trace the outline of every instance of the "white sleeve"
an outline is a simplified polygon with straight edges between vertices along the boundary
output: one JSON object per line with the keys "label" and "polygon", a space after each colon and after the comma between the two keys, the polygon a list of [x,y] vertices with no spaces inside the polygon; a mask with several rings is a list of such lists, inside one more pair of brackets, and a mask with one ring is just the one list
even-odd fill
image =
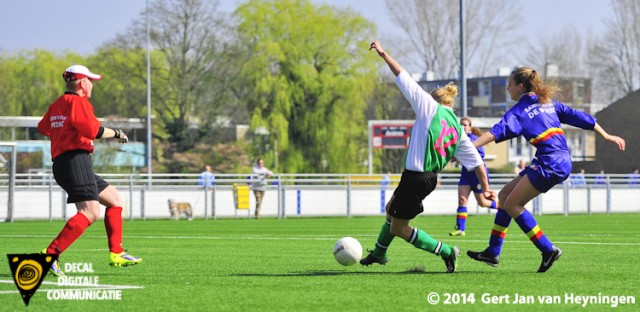
{"label": "white sleeve", "polygon": [[428,119],[435,114],[435,112],[439,104],[434,100],[432,96],[428,93],[404,70],[395,78],[394,81],[404,96],[410,103],[418,119]]}
{"label": "white sleeve", "polygon": [[473,171],[475,167],[483,165],[484,163],[478,151],[469,138],[466,133],[462,132],[460,142],[453,156],[469,171]]}

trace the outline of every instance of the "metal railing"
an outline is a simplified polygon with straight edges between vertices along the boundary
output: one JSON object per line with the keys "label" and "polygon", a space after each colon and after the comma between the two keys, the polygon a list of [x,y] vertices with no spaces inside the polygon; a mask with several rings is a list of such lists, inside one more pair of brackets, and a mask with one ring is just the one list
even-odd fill
{"label": "metal railing", "polygon": [[[342,215],[349,217],[356,215],[376,215],[384,213],[384,206],[400,178],[399,174],[391,175],[389,185],[381,184],[383,175],[351,174],[279,174],[268,179],[268,192],[277,194],[268,198],[266,214],[276,217]],[[199,217],[210,218],[237,216],[237,211],[233,205],[233,184],[251,184],[255,177],[249,174],[215,174],[215,183],[210,191],[198,185],[199,174],[100,174],[104,179],[119,189],[129,219],[163,218],[166,214],[166,198],[178,198],[192,203]],[[624,174],[610,174],[602,177],[595,175],[573,176],[532,202],[531,207],[534,213],[542,214],[544,207],[545,213],[587,213],[640,212],[640,182]],[[66,194],[55,182],[51,173],[26,173],[15,175],[13,194],[9,197],[9,185],[8,174],[0,174],[0,218],[11,222],[15,219],[44,219],[45,213],[48,220],[65,219],[75,211],[74,205],[66,204]],[[438,189],[425,199],[425,207],[429,207],[429,213],[451,214],[455,212],[459,174],[439,174]],[[498,190],[513,178],[513,174],[491,174],[492,189]],[[8,199],[18,201],[10,206]],[[483,212],[482,208],[477,207],[476,214]],[[43,206],[48,206],[48,212],[44,211]]]}

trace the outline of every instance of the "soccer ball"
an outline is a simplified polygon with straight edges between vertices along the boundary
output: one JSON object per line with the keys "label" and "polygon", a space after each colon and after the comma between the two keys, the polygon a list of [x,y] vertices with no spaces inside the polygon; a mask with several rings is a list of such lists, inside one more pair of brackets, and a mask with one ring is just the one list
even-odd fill
{"label": "soccer ball", "polygon": [[345,266],[349,266],[353,265],[359,261],[362,257],[363,251],[362,247],[358,240],[354,238],[350,237],[343,237],[337,241],[333,249],[333,253],[335,258],[337,262]]}

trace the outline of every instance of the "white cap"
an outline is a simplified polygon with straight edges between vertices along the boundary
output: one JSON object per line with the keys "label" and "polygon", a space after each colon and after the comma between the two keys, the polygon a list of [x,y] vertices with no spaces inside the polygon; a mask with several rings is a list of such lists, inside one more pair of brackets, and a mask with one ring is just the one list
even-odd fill
{"label": "white cap", "polygon": [[98,80],[102,79],[102,76],[97,74],[92,73],[88,68],[82,65],[73,65],[66,69],[63,74],[63,78],[67,81],[74,81],[85,77],[91,80]]}

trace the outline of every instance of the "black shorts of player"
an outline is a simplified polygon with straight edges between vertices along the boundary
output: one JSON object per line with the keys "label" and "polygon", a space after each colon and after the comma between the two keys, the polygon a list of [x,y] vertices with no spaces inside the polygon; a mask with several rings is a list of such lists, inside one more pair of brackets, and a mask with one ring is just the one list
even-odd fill
{"label": "black shorts of player", "polygon": [[398,187],[394,191],[394,198],[389,207],[389,215],[395,218],[411,220],[424,211],[422,202],[435,188],[437,184],[437,174],[434,172],[418,172],[405,170],[402,174]]}
{"label": "black shorts of player", "polygon": [[67,203],[74,203],[82,201],[94,200],[98,200],[98,194],[110,185],[92,171],[92,161],[89,152],[84,150],[74,150],[63,153],[53,160],[53,173],[56,181],[66,192],[68,196]]}

